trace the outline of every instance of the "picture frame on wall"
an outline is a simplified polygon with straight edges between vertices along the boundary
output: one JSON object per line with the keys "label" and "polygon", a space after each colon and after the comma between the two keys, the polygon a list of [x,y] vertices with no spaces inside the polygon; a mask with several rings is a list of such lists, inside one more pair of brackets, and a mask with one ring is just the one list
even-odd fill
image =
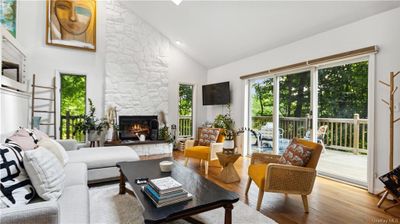
{"label": "picture frame on wall", "polygon": [[46,9],[46,43],[49,45],[92,51],[96,51],[96,0],[47,0]]}
{"label": "picture frame on wall", "polygon": [[2,26],[6,28],[12,35],[12,36],[16,37],[16,27],[17,7],[17,1],[15,0],[0,0],[0,26]]}

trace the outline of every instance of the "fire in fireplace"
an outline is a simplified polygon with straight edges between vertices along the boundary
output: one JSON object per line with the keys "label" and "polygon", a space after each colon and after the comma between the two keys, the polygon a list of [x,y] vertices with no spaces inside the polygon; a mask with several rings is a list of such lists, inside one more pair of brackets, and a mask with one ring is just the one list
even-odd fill
{"label": "fire in fireplace", "polygon": [[158,140],[158,123],[157,116],[119,116],[119,125],[120,129],[119,134],[121,140],[138,140],[140,135],[145,135],[147,140]]}

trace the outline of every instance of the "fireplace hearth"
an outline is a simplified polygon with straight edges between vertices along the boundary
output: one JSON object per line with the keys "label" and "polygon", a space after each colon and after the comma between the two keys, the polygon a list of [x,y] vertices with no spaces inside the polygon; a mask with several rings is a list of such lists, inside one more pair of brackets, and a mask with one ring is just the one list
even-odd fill
{"label": "fireplace hearth", "polygon": [[119,116],[119,136],[121,140],[139,140],[139,135],[145,135],[147,140],[158,140],[158,120],[157,116]]}

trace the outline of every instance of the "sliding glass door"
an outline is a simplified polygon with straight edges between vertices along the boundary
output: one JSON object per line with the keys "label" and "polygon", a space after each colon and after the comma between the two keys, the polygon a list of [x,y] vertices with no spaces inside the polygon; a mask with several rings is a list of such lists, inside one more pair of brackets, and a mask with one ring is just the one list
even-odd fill
{"label": "sliding glass door", "polygon": [[357,62],[325,67],[318,70],[318,123],[317,138],[318,142],[324,145],[324,150],[321,156],[318,168],[319,173],[325,175],[345,180],[363,186],[367,186],[367,156],[368,152],[367,147],[368,117],[368,61]]}
{"label": "sliding glass door", "polygon": [[297,137],[315,141],[323,145],[323,149],[318,168],[319,174],[366,186],[367,182],[367,160],[368,106],[368,61],[361,59],[357,61],[350,61],[337,64],[311,68],[308,70],[285,74],[277,74],[249,81],[248,85],[249,89],[248,122],[252,131],[248,133],[248,154],[255,152],[262,152],[282,154],[293,138]]}
{"label": "sliding glass door", "polygon": [[271,128],[267,128],[273,121],[272,113],[273,111],[273,96],[274,82],[273,78],[261,78],[263,79],[249,80],[249,87],[249,127],[251,127],[252,131],[248,132],[248,151],[250,155],[254,152],[272,152],[272,144],[273,132]]}

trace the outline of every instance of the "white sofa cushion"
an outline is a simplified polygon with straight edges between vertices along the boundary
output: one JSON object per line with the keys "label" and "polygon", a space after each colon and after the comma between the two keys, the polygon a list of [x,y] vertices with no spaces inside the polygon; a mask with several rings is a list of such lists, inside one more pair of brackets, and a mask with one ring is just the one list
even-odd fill
{"label": "white sofa cushion", "polygon": [[65,179],[65,175],[63,167],[54,154],[45,148],[39,147],[34,150],[25,151],[24,158],[24,165],[34,187],[40,197],[46,200],[58,199],[62,193],[64,186]]}
{"label": "white sofa cushion", "polygon": [[63,193],[61,197],[60,197],[58,201],[59,205],[60,213],[59,223],[72,224],[89,224],[90,220],[89,199],[89,193],[87,185],[75,185],[71,186],[65,188]]}
{"label": "white sofa cushion", "polygon": [[106,147],[88,148],[84,148],[74,151],[68,151],[69,158],[71,163],[76,162],[82,162],[86,163],[89,170],[92,169],[102,168],[109,167],[115,167],[117,162],[128,161],[136,161],[140,159],[137,154],[134,150],[127,146],[115,146],[113,147]]}
{"label": "white sofa cushion", "polygon": [[85,163],[69,163],[64,167],[65,175],[66,175],[64,187],[66,187],[76,185],[87,185],[88,183],[88,177],[87,167]]}
{"label": "white sofa cushion", "polygon": [[68,162],[69,158],[67,153],[63,146],[56,141],[52,139],[48,138],[44,138],[38,142],[38,145],[43,147],[47,149],[51,152],[53,153],[63,166],[65,166]]}
{"label": "white sofa cushion", "polygon": [[21,148],[16,144],[12,143],[0,144],[0,164],[1,170],[0,174],[1,179],[0,183],[1,187],[0,192],[0,208],[7,207],[12,207],[26,204],[34,197],[35,193],[34,189],[24,167],[23,160],[23,152]]}

